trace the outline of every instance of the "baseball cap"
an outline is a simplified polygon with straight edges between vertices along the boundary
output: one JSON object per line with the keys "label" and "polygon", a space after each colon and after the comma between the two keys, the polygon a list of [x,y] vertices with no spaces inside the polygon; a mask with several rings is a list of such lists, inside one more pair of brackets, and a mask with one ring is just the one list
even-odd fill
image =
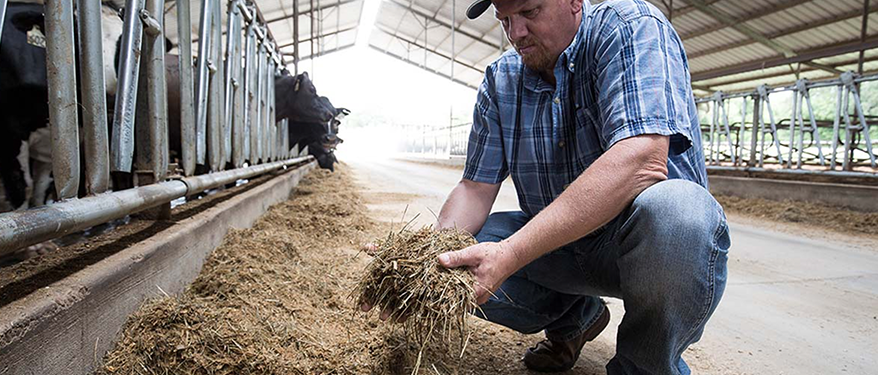
{"label": "baseball cap", "polygon": [[469,6],[466,13],[468,18],[472,20],[477,18],[483,14],[491,5],[491,0],[476,0]]}

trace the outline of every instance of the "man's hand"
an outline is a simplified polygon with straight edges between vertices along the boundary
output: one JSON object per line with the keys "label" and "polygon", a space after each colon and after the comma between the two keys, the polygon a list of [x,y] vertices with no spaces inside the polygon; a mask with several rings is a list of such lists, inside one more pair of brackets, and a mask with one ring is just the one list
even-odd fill
{"label": "man's hand", "polygon": [[486,302],[493,293],[497,291],[505,280],[524,265],[520,263],[508,244],[501,242],[483,242],[458,251],[444,253],[439,256],[439,264],[447,268],[468,267],[469,271],[475,276],[476,281],[475,290],[477,302],[480,305]]}

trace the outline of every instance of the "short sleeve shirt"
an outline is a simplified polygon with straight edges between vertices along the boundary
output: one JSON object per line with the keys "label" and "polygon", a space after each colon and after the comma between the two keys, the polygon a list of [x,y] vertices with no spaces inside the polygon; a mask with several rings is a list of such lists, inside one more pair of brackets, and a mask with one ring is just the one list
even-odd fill
{"label": "short sleeve shirt", "polygon": [[547,206],[598,158],[620,140],[644,134],[666,135],[670,138],[668,161],[669,178],[688,180],[708,187],[697,110],[692,91],[687,58],[680,38],[662,13],[652,5],[642,0],[611,0],[589,7],[586,0],[580,27],[572,43],[560,56],[554,70],[556,85],[547,84],[537,73],[524,66],[517,52],[510,50],[486,68],[484,80],[479,89],[469,141],[464,179],[497,185],[511,175],[523,212],[533,216]]}

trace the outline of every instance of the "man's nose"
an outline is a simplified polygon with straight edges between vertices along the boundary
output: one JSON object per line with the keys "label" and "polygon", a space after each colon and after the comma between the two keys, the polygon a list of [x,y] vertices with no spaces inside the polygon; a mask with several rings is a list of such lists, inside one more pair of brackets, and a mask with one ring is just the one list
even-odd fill
{"label": "man's nose", "polygon": [[508,17],[507,34],[511,42],[516,43],[523,38],[525,38],[528,34],[527,26],[525,20],[520,17],[516,15]]}

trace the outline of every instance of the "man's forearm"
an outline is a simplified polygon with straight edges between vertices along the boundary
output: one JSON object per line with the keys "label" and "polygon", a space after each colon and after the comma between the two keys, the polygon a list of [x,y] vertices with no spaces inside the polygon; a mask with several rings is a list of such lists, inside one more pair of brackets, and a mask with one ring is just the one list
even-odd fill
{"label": "man's forearm", "polygon": [[467,231],[475,235],[483,226],[488,216],[499,191],[499,185],[493,185],[473,182],[463,179],[451,192],[445,202],[439,214],[437,229],[456,227]]}
{"label": "man's forearm", "polygon": [[667,178],[667,154],[668,142],[667,137],[655,136],[641,136],[620,141],[577,178],[556,200],[537,215],[524,227],[505,241],[515,256],[516,267],[520,268],[547,253],[581,238],[604,225],[618,215],[644,190],[650,186]]}

